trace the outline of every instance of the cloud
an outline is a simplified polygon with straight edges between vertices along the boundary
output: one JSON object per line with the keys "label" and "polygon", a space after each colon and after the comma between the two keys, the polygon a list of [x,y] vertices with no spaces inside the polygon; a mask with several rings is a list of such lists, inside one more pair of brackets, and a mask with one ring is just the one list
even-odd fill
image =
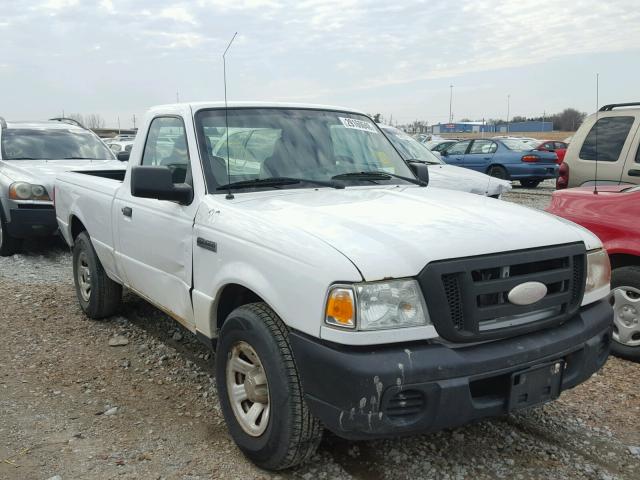
{"label": "cloud", "polygon": [[46,9],[60,10],[78,5],[79,1],[77,0],[48,0],[40,6]]}
{"label": "cloud", "polygon": [[178,22],[182,22],[196,25],[195,17],[183,6],[176,5],[169,7],[163,8],[158,14],[160,18],[170,19]]}

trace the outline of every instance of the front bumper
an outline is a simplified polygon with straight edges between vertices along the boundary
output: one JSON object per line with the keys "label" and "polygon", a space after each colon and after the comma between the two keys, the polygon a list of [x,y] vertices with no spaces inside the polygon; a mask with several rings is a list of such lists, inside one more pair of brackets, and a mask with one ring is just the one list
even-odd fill
{"label": "front bumper", "polygon": [[603,366],[608,356],[613,314],[607,299],[583,308],[573,317],[561,326],[512,338],[466,346],[462,344],[454,346],[424,341],[391,346],[349,347],[320,341],[298,332],[291,332],[290,339],[309,409],[332,431],[343,438],[362,439],[435,431],[464,424],[477,419],[507,414],[511,410],[509,404],[513,373],[550,362],[565,361],[558,391],[569,389],[583,382]]}
{"label": "front bumper", "polygon": [[54,235],[58,227],[55,214],[55,208],[51,205],[38,205],[22,204],[17,208],[11,208],[9,211],[9,217],[6,227],[10,235],[16,238],[28,238]]}

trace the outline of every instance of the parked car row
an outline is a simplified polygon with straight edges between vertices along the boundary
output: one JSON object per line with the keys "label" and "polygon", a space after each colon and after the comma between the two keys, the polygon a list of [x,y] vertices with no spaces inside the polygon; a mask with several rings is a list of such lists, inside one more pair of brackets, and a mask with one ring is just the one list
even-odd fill
{"label": "parked car row", "polygon": [[[439,430],[547,402],[588,379],[605,364],[611,347],[619,355],[638,360],[640,349],[640,268],[636,209],[627,206],[638,199],[639,187],[613,186],[556,192],[549,214],[494,199],[510,189],[509,179],[529,187],[558,174],[557,154],[510,137],[456,141],[441,157],[394,127],[375,124],[369,116],[351,109],[324,106],[252,103],[194,103],[158,106],[149,111],[131,149],[118,152],[118,157],[92,133],[78,126],[49,122],[22,129],[3,120],[0,135],[1,247],[7,255],[18,248],[15,228],[24,211],[40,211],[46,218],[43,234],[52,232],[49,214],[73,252],[73,276],[78,303],[89,318],[100,319],[117,313],[125,287],[169,314],[215,352],[215,371],[220,403],[230,434],[244,454],[261,467],[276,471],[306,461],[318,447],[324,428],[351,440]],[[40,229],[22,216],[28,234]]]}

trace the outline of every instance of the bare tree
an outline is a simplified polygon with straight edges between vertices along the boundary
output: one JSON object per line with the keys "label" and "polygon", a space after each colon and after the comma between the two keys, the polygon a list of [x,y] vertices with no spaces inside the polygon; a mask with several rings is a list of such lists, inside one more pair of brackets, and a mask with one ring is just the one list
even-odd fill
{"label": "bare tree", "polygon": [[85,125],[85,120],[83,115],[79,113],[70,113],[66,115],[66,118],[69,118],[75,120],[80,123],[80,124]]}
{"label": "bare tree", "polygon": [[105,122],[103,118],[98,114],[93,114],[93,113],[86,116],[86,123],[83,123],[87,128],[92,129],[97,129],[104,128],[105,124]]}

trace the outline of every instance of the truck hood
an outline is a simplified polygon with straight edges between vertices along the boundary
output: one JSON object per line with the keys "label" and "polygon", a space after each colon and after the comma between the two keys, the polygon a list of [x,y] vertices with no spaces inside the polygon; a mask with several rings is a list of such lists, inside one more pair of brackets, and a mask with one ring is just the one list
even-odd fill
{"label": "truck hood", "polygon": [[311,189],[241,194],[236,196],[232,209],[237,209],[239,216],[251,217],[265,227],[279,231],[290,230],[290,241],[305,241],[306,235],[295,236],[296,230],[312,235],[339,251],[357,267],[365,280],[369,281],[392,277],[398,278],[416,275],[431,261],[583,241],[588,249],[599,248],[601,242],[591,233],[549,214],[487,197],[449,190],[408,186],[396,187],[352,187],[344,190],[324,189]]}
{"label": "truck hood", "polygon": [[51,195],[56,176],[63,172],[80,170],[84,171],[91,170],[122,170],[126,169],[126,164],[117,160],[15,160],[11,161],[0,161],[0,171],[13,181],[23,181],[44,186]]}
{"label": "truck hood", "polygon": [[429,172],[429,185],[432,187],[463,191],[483,195],[487,194],[490,196],[500,195],[511,190],[511,185],[509,181],[501,180],[482,173],[452,165],[435,165],[431,164],[428,166]]}

